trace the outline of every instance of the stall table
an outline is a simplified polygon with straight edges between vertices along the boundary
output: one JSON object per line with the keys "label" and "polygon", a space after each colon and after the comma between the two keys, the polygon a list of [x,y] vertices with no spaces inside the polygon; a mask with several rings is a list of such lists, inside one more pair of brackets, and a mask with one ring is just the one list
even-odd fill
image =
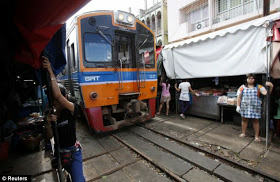
{"label": "stall table", "polygon": [[197,96],[192,96],[192,104],[190,108],[188,109],[187,113],[190,114],[198,116],[206,117],[207,118],[219,120],[220,118],[220,113],[219,106],[216,104],[218,99],[218,96],[208,95],[201,95],[203,96],[195,97]]}
{"label": "stall table", "polygon": [[224,118],[223,120],[224,116],[224,111],[225,107],[227,109],[235,109],[236,107],[236,105],[231,105],[223,103],[217,103],[217,104],[220,108],[220,112],[221,110],[220,115],[220,120],[222,124],[224,122]]}

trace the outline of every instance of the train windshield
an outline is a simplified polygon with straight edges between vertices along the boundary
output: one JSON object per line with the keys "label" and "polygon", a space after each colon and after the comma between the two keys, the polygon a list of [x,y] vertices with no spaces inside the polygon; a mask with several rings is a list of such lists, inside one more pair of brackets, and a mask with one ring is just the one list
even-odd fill
{"label": "train windshield", "polygon": [[[85,54],[85,58],[87,62],[111,62],[112,60],[112,48],[110,44],[110,43],[101,36],[99,34],[91,33],[85,33],[84,36]],[[111,37],[107,35],[105,35],[108,39],[109,40],[111,41]]]}
{"label": "train windshield", "polygon": [[145,27],[138,23],[137,25],[138,43],[138,51],[139,61],[146,64],[144,65],[147,67],[154,67],[155,65],[155,57],[154,42],[154,38],[153,36]]}
{"label": "train windshield", "polygon": [[155,59],[154,58],[154,49],[153,40],[147,40],[141,47],[139,51],[139,55],[141,60],[144,60],[145,64],[154,64]]}

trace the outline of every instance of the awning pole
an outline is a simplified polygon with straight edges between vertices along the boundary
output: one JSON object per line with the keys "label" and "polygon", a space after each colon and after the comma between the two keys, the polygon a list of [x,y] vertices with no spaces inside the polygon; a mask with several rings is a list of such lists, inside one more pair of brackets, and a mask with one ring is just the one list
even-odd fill
{"label": "awning pole", "polygon": [[[175,63],[173,53],[173,48],[171,48],[172,58],[174,71],[175,83],[176,84],[177,84],[176,75],[175,67]],[[176,113],[177,115],[178,113],[178,101],[177,103],[178,93],[176,89],[175,90],[175,103],[176,107],[175,105]]]}
{"label": "awning pole", "polygon": [[[269,87],[267,87],[266,104],[266,152],[268,149],[268,134],[269,118]],[[266,57],[267,69],[266,73],[267,81],[269,81],[269,75],[268,66],[269,68],[268,59],[268,43],[266,40]],[[266,28],[266,33],[268,29],[269,28]]]}
{"label": "awning pole", "polygon": [[[270,111],[270,87],[267,87],[266,104],[266,152],[268,149],[268,143],[269,127]],[[271,46],[269,44],[268,40],[266,40],[266,62],[267,68],[266,73],[267,81],[270,81],[270,50]],[[266,23],[266,38],[269,38],[269,29],[271,28],[270,23],[271,22]]]}

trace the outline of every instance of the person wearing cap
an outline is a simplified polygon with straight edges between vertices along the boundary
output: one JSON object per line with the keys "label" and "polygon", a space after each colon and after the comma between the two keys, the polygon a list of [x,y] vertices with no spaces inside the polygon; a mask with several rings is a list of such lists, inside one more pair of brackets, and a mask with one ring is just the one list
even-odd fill
{"label": "person wearing cap", "polygon": [[[248,124],[249,120],[251,119],[253,123],[253,127],[255,132],[255,139],[253,139],[257,142],[260,142],[261,140],[259,136],[260,127],[259,120],[261,117],[261,103],[260,94],[265,95],[267,94],[267,90],[261,85],[255,83],[256,76],[255,75],[251,73],[246,75],[246,82],[244,85],[240,86],[237,92],[237,104],[236,111],[241,114],[242,122],[242,133],[238,136],[241,138],[245,138],[246,136],[246,131]],[[270,92],[271,94],[273,88],[273,84],[270,82],[266,82],[266,86],[270,87]]]}
{"label": "person wearing cap", "polygon": [[50,63],[47,57],[43,57],[43,68],[47,69],[48,72],[51,79],[51,83],[53,98],[53,102],[55,109],[55,113],[51,115],[51,111],[47,116],[47,120],[45,124],[45,128],[46,138],[49,139],[53,137],[53,134],[51,126],[51,122],[57,122],[57,127],[60,147],[60,151],[54,151],[59,152],[61,157],[62,165],[67,171],[71,176],[72,182],[84,182],[85,180],[83,172],[82,157],[81,146],[76,137],[76,124],[75,122],[78,115],[79,111],[78,105],[68,101],[66,97],[67,95],[65,87],[57,82]]}

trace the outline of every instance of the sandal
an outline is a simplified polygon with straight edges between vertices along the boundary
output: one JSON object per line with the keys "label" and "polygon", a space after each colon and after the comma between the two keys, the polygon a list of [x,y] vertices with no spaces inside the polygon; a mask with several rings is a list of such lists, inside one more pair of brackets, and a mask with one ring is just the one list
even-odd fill
{"label": "sandal", "polygon": [[160,115],[159,111],[158,113],[157,111],[156,115]]}
{"label": "sandal", "polygon": [[239,137],[241,138],[245,138],[247,136],[244,134],[240,134]]}
{"label": "sandal", "polygon": [[261,139],[256,137],[255,137],[254,141],[257,142],[261,142]]}

